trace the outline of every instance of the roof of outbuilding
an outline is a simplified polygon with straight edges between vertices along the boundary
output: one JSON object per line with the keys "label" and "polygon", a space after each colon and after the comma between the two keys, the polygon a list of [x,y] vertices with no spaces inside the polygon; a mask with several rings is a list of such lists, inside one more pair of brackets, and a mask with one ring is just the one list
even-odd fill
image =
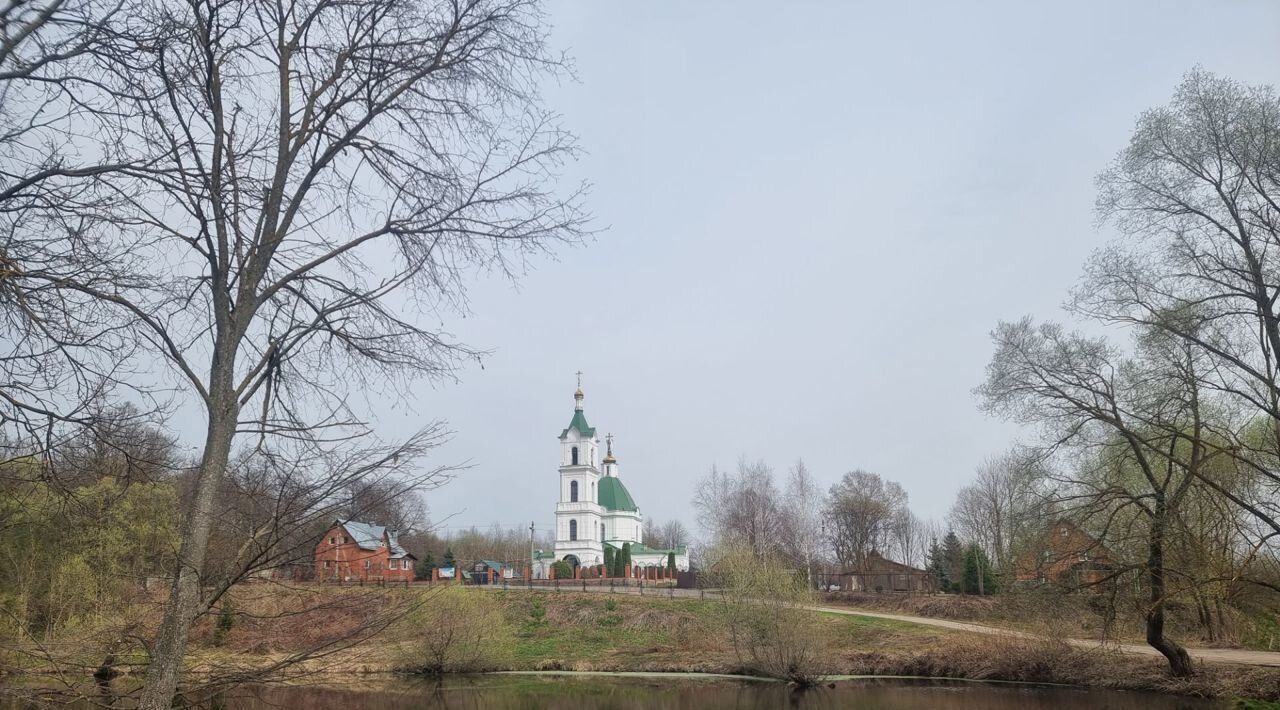
{"label": "roof of outbuilding", "polygon": [[620,479],[614,476],[607,476],[600,479],[597,491],[597,502],[608,510],[619,511],[636,511],[638,508],[625,486]]}

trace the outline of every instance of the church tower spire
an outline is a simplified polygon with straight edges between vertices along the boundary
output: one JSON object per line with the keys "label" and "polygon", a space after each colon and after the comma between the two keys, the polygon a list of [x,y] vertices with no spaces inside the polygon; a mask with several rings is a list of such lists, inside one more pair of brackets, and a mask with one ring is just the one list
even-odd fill
{"label": "church tower spire", "polygon": [[607,452],[603,460],[604,470],[605,477],[617,477],[617,461],[612,450],[613,436],[610,432],[606,437],[607,447]]}
{"label": "church tower spire", "polygon": [[582,371],[576,372],[577,378],[577,389],[574,395],[575,403],[575,411],[583,411],[583,406],[584,394],[582,388]]}

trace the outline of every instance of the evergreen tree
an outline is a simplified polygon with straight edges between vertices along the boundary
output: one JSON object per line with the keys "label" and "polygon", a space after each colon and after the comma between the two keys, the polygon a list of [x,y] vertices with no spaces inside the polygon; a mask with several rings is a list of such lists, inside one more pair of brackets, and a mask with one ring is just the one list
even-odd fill
{"label": "evergreen tree", "polygon": [[946,591],[946,578],[943,551],[936,538],[932,538],[927,554],[927,563],[926,570],[935,581],[936,590]]}
{"label": "evergreen tree", "polygon": [[554,575],[556,579],[573,579],[574,575],[574,571],[572,565],[568,562],[564,560],[559,560],[553,563],[552,568]]}
{"label": "evergreen tree", "polygon": [[616,567],[614,549],[610,546],[606,545],[604,548],[604,567],[607,573],[611,578],[616,576]]}
{"label": "evergreen tree", "polygon": [[668,571],[674,573],[676,570],[675,552],[669,552],[667,559],[667,567]]}
{"label": "evergreen tree", "polygon": [[452,567],[456,568],[456,561],[453,553],[451,548],[447,548],[443,560],[443,566],[447,568]]}
{"label": "evergreen tree", "polygon": [[962,591],[967,594],[991,594],[995,592],[995,581],[990,562],[985,552],[976,543],[972,543],[965,548],[962,587]]}
{"label": "evergreen tree", "polygon": [[964,549],[954,531],[949,531],[944,538],[942,548],[942,570],[945,582],[944,591],[955,592],[961,591],[962,579],[964,567]]}
{"label": "evergreen tree", "polygon": [[435,561],[433,555],[429,554],[424,559],[418,560],[415,566],[415,576],[419,579],[430,579],[432,572],[437,566]]}
{"label": "evergreen tree", "polygon": [[619,575],[620,576],[628,574],[627,570],[631,567],[631,542],[627,542],[623,544],[621,552],[621,567]]}

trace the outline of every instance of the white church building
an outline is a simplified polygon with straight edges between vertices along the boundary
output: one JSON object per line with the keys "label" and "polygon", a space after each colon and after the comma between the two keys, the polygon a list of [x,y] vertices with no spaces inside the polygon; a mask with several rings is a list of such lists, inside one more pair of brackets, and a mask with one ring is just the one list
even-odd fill
{"label": "white church building", "polygon": [[670,549],[648,548],[642,544],[642,513],[619,476],[619,466],[612,447],[612,435],[607,436],[607,450],[601,458],[596,430],[588,424],[583,409],[584,394],[580,383],[574,395],[575,409],[569,425],[560,435],[561,455],[559,470],[559,494],[556,509],[556,541],[553,553],[539,550],[534,554],[533,565],[535,576],[546,578],[548,565],[555,560],[564,560],[574,567],[590,567],[604,564],[605,547],[612,547],[616,555],[626,543],[630,543],[632,567],[667,567],[670,553],[674,553],[676,569],[684,571],[689,569],[687,546]]}

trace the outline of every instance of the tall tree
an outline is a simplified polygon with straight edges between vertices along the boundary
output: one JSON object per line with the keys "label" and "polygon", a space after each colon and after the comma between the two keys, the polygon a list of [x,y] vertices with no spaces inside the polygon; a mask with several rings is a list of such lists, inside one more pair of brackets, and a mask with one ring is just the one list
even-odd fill
{"label": "tall tree", "polygon": [[861,470],[847,472],[831,489],[827,502],[828,535],[832,543],[836,557],[843,564],[864,572],[868,555],[875,550],[883,550],[891,543],[894,523],[900,521],[907,510],[907,494],[899,484],[884,479],[877,474]]}
{"label": "tall tree", "polygon": [[448,376],[457,362],[479,354],[421,322],[465,305],[464,280],[473,268],[515,275],[529,256],[582,234],[576,194],[564,199],[553,193],[555,168],[574,151],[572,139],[539,104],[538,78],[565,65],[546,48],[542,11],[535,1],[318,0],[270,6],[248,0],[179,3],[135,0],[126,11],[93,18],[111,39],[86,56],[94,82],[83,82],[55,119],[76,120],[72,112],[91,111],[97,129],[87,134],[94,154],[128,153],[125,168],[94,172],[94,182],[65,197],[27,200],[22,224],[55,227],[72,238],[44,240],[32,261],[76,268],[25,269],[27,290],[57,287],[95,306],[94,321],[128,331],[148,363],[159,362],[203,410],[207,429],[183,522],[177,571],[146,675],[141,707],[168,708],[177,686],[191,624],[216,600],[201,583],[222,493],[236,443],[308,462],[339,451],[367,455],[359,470],[401,471],[438,441],[437,424],[401,444],[352,443],[370,434],[366,392],[396,394],[412,378]]}
{"label": "tall tree", "polygon": [[989,411],[1043,427],[1047,452],[1071,450],[1077,453],[1077,468],[1061,478],[1063,502],[1085,516],[1099,519],[1104,537],[1125,520],[1139,521],[1144,533],[1146,558],[1141,566],[1147,586],[1146,642],[1165,656],[1175,677],[1191,675],[1193,668],[1185,648],[1165,635],[1166,610],[1170,593],[1168,551],[1173,522],[1212,454],[1203,444],[1208,423],[1196,370],[1205,364],[1183,342],[1149,331],[1139,342],[1139,355],[1129,360],[1104,341],[1069,332],[1051,323],[1037,327],[1028,318],[1016,323],[1002,323],[993,334],[996,349],[980,392]]}
{"label": "tall tree", "polygon": [[1006,572],[1011,570],[1014,558],[1023,543],[1040,532],[1047,511],[1046,494],[1039,488],[1045,476],[1040,458],[1031,452],[1016,447],[1003,454],[988,459],[979,466],[975,480],[960,489],[950,514],[951,524],[962,536],[979,544],[993,557],[996,565]]}
{"label": "tall tree", "polygon": [[128,393],[143,408],[133,413],[139,424],[155,424],[150,387],[129,365],[138,348],[124,326],[104,304],[76,287],[87,284],[106,289],[117,283],[136,282],[134,268],[139,262],[124,239],[112,242],[100,233],[110,220],[102,211],[118,204],[121,196],[106,188],[104,178],[131,167],[132,158],[112,130],[117,97],[101,90],[102,84],[133,68],[133,62],[107,62],[115,48],[112,21],[126,11],[124,0],[29,0],[0,6],[0,334],[0,455],[7,457],[38,451],[48,452],[99,423],[95,416],[109,409],[109,397]]}
{"label": "tall tree", "polygon": [[943,543],[940,549],[940,557],[938,571],[942,581],[941,588],[945,591],[961,591],[964,562],[963,546],[959,538],[954,531],[948,531],[943,539]]}
{"label": "tall tree", "polygon": [[806,567],[806,573],[811,575],[813,565],[822,560],[823,544],[821,529],[823,510],[823,492],[801,458],[790,468],[785,485],[783,504],[785,519],[785,542],[787,555],[792,563]]}
{"label": "tall tree", "polygon": [[696,485],[693,504],[699,515],[699,524],[711,536],[713,543],[739,541],[761,555],[774,553],[780,550],[786,531],[786,518],[782,503],[782,497],[773,480],[773,470],[763,461],[750,462],[744,458],[738,462],[736,473],[724,472],[715,467]]}
{"label": "tall tree", "polygon": [[[1077,312],[1110,324],[1133,325],[1161,332],[1195,350],[1206,364],[1195,373],[1220,405],[1239,414],[1211,445],[1240,460],[1264,486],[1250,488],[1255,496],[1244,496],[1207,478],[1202,481],[1277,533],[1280,528],[1280,408],[1280,140],[1280,99],[1272,86],[1249,86],[1197,69],[1187,74],[1168,104],[1142,113],[1126,148],[1099,178],[1099,217],[1119,231],[1121,240],[1094,255],[1072,305]],[[1268,422],[1261,437],[1249,424],[1259,416]]]}

